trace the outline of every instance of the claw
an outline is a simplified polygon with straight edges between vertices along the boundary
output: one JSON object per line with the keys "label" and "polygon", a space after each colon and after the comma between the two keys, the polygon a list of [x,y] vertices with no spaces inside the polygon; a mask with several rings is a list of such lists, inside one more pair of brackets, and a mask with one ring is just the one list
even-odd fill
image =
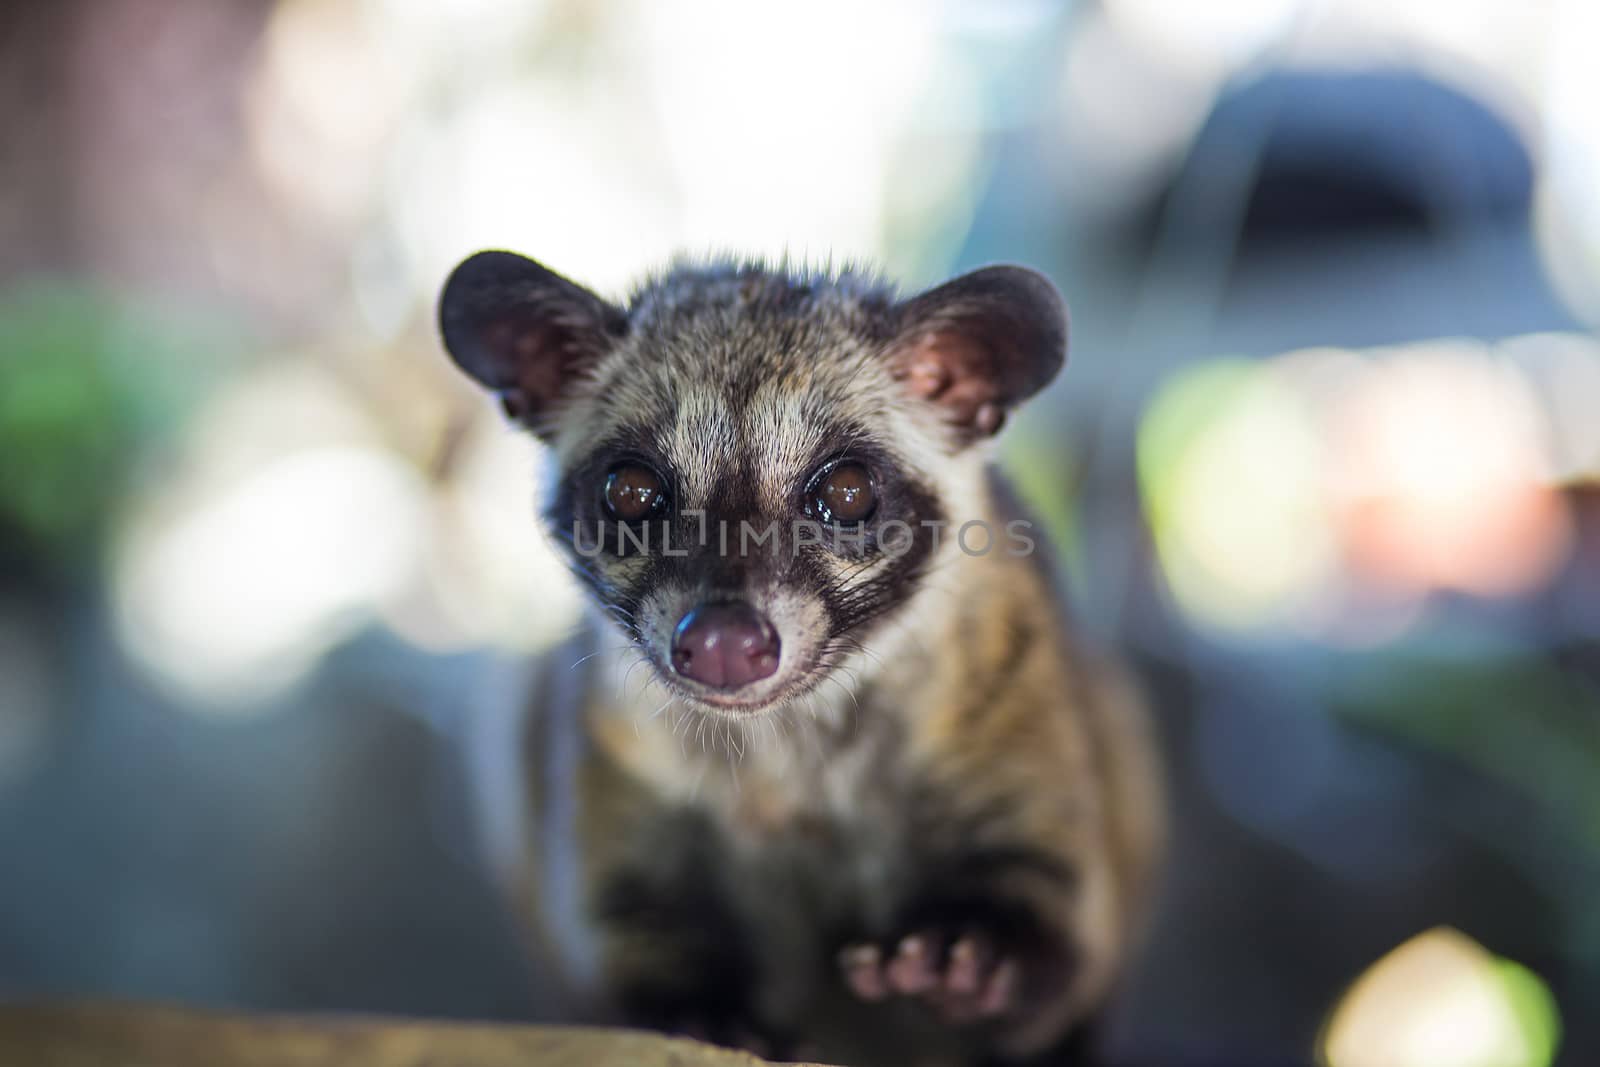
{"label": "claw", "polygon": [[877,946],[869,944],[847,947],[840,955],[840,961],[847,983],[854,994],[862,1000],[874,1002],[884,999],[890,993],[883,972],[881,954]]}
{"label": "claw", "polygon": [[986,1017],[992,1017],[1006,1013],[1012,1007],[1018,982],[1018,965],[1014,959],[1005,959],[998,965],[990,976],[978,1001],[979,1013]]}
{"label": "claw", "polygon": [[849,946],[840,953],[838,963],[847,986],[859,1000],[876,1003],[896,996],[921,999],[949,1025],[963,1025],[1006,1014],[1015,1009],[1021,969],[1016,959],[999,955],[991,938],[970,929],[950,942],[939,932],[921,931],[907,935],[887,949],[871,942]]}
{"label": "claw", "polygon": [[938,967],[938,945],[927,935],[908,935],[899,944],[895,956],[888,965],[887,972],[891,986],[898,992],[905,995],[917,995],[925,993],[939,986],[941,978]]}
{"label": "claw", "polygon": [[973,997],[981,991],[985,974],[991,963],[992,953],[987,942],[974,935],[962,936],[952,947],[946,965],[944,984],[945,992],[954,998]]}

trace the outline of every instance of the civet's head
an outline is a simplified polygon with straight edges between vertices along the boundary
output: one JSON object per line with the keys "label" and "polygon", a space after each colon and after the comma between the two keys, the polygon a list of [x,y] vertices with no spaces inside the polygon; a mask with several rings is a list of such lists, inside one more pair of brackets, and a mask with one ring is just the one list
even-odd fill
{"label": "civet's head", "polygon": [[1020,267],[986,267],[906,300],[860,273],[794,273],[736,261],[676,267],[641,286],[626,304],[612,303],[523,256],[483,251],[457,266],[441,294],[440,321],[445,345],[461,369],[500,398],[506,413],[547,443],[557,472],[543,514],[574,568],[671,689],[692,706],[735,714],[771,707],[811,690],[916,592],[935,559],[954,550],[956,527],[981,515],[981,441],[996,434],[1009,411],[1051,381],[1065,360],[1066,318],[1060,295],[1045,277]]}

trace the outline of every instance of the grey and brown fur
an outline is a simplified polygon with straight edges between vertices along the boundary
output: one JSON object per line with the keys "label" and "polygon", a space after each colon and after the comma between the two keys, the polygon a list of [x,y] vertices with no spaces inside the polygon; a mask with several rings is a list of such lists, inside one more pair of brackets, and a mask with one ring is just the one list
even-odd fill
{"label": "grey and brown fur", "polygon": [[[594,622],[539,670],[514,760],[526,770],[514,884],[550,977],[563,983],[576,1012],[853,1064],[956,1064],[1019,1060],[1063,1050],[1104,1001],[1129,953],[1160,844],[1158,777],[1138,704],[1116,674],[1084,654],[1069,634],[1046,569],[1002,535],[1015,514],[990,467],[990,445],[1006,414],[1052,379],[1065,358],[1065,312],[1051,283],[1023,268],[989,267],[907,300],[864,273],[795,271],[736,261],[676,265],[615,304],[511,253],[480,253],[456,269],[441,300],[441,328],[452,357],[548,446],[547,528],[593,596]],[[740,597],[767,614],[783,639],[779,671],[730,703],[675,676],[666,651],[675,623],[697,602]],[[723,551],[700,523],[789,527],[814,470],[844,455],[870,467],[879,496],[864,545],[835,542]],[[574,527],[601,523],[599,485],[620,456],[644,459],[666,478],[673,549],[584,555],[572,544]],[[871,533],[893,518],[916,531],[912,547],[890,558]],[[965,553],[953,534],[972,519],[986,522],[996,541],[984,555]]]}

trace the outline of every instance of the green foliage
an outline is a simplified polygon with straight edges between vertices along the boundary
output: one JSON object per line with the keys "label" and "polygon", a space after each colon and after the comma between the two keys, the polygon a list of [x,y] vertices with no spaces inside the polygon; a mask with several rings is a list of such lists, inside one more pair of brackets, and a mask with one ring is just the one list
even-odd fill
{"label": "green foliage", "polygon": [[1600,690],[1578,673],[1567,671],[1545,658],[1503,650],[1484,649],[1472,657],[1397,653],[1384,657],[1381,666],[1342,686],[1336,700],[1341,712],[1350,719],[1445,753],[1539,801],[1557,819],[1565,821],[1593,853],[1600,856]]}
{"label": "green foliage", "polygon": [[97,552],[109,519],[137,466],[180,420],[209,378],[203,356],[208,348],[196,323],[135,306],[77,285],[34,283],[0,295],[0,528],[22,542],[7,549],[69,565],[85,563]]}

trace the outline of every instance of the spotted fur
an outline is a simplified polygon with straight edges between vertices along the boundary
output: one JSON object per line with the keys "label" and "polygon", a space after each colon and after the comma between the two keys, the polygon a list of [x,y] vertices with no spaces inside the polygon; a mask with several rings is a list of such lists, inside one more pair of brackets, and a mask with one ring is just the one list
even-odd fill
{"label": "spotted fur", "polygon": [[[1046,573],[1004,534],[1015,519],[988,466],[988,443],[1009,411],[1052,378],[1064,357],[1065,317],[1050,283],[1019,268],[989,268],[903,301],[884,281],[858,270],[811,271],[734,261],[678,264],[613,304],[518,256],[486,252],[457,268],[441,302],[441,326],[452,357],[546,443],[552,474],[543,520],[596,605],[594,626],[548,662],[521,739],[528,773],[520,807],[527,857],[515,886],[553,978],[564,979],[575,1009],[760,1047],[866,1064],[962,1064],[1035,1055],[1066,1043],[1105,999],[1128,953],[1159,845],[1157,776],[1137,703],[1124,683],[1073,645]],[[769,616],[783,639],[780,669],[732,706],[676,681],[666,652],[675,623],[698,602],[745,599]],[[853,539],[825,529],[814,543],[793,532],[815,471],[844,456],[872,470],[878,509]],[[649,526],[655,540],[602,543],[609,526],[597,487],[620,459],[646,463],[662,477],[671,507]],[[874,996],[878,950],[907,949],[951,985],[991,983],[963,1001],[953,992]],[[957,527],[983,521],[993,541],[983,555],[962,551]],[[771,544],[739,552],[738,530],[776,526]],[[909,983],[930,980],[903,961],[881,972]]]}

